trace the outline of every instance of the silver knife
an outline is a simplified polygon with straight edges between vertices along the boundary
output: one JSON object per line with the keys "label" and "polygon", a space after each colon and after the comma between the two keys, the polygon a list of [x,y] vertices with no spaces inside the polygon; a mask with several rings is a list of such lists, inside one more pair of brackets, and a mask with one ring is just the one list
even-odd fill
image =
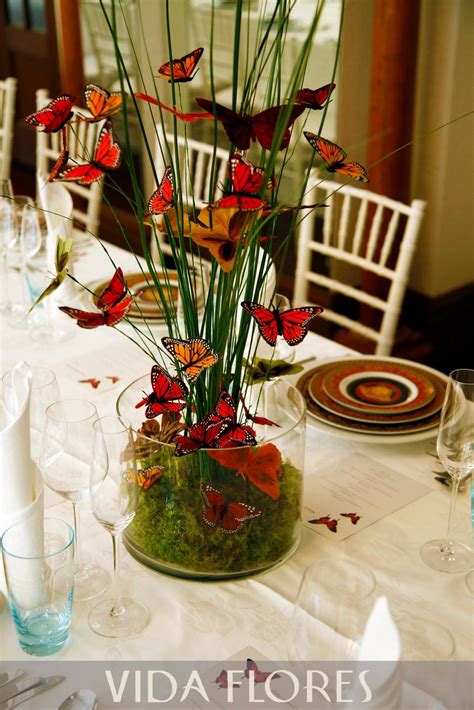
{"label": "silver knife", "polygon": [[18,670],[18,671],[6,673],[0,673],[0,688],[5,686],[15,680],[17,680],[24,675],[24,670]]}
{"label": "silver knife", "polygon": [[0,710],[11,710],[22,703],[30,699],[38,694],[48,690],[64,680],[66,676],[58,675],[40,678],[38,682],[28,689],[26,689],[5,702],[0,704]]}
{"label": "silver knife", "polygon": [[9,700],[20,693],[30,689],[41,681],[41,677],[30,677],[23,677],[11,681],[0,690],[0,704]]}

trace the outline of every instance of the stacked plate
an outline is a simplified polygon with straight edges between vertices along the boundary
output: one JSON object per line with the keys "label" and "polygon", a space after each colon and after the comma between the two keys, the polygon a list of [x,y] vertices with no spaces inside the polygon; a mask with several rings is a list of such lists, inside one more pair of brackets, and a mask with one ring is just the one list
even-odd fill
{"label": "stacked plate", "polygon": [[298,387],[305,397],[309,413],[316,419],[318,428],[335,433],[339,432],[348,438],[378,441],[389,440],[393,442],[417,440],[431,437],[438,425],[447,379],[444,375],[428,367],[405,360],[394,358],[365,357],[328,360],[304,374],[298,382]]}
{"label": "stacked plate", "polygon": [[[165,316],[159,291],[149,273],[138,272],[123,274],[133,299],[127,318],[138,323],[144,319],[151,325],[160,325],[165,323]],[[157,273],[160,285],[160,290],[166,301],[174,308],[178,301],[178,275],[176,271],[168,270],[166,279],[162,273]],[[199,313],[204,307],[204,291],[200,276],[196,275],[195,281],[197,296],[197,307]],[[94,302],[95,304],[99,295],[107,285],[108,281],[94,283],[91,289],[95,293]]]}

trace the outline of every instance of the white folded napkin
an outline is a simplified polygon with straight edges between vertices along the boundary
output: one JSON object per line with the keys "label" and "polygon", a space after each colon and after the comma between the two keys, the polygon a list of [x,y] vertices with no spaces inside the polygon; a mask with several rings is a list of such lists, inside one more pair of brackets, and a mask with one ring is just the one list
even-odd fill
{"label": "white folded napkin", "polygon": [[26,362],[20,362],[12,371],[12,387],[4,394],[0,410],[0,535],[2,531],[2,520],[7,520],[23,509],[31,505],[35,498],[35,467],[30,454],[30,400],[32,381],[32,371]]}

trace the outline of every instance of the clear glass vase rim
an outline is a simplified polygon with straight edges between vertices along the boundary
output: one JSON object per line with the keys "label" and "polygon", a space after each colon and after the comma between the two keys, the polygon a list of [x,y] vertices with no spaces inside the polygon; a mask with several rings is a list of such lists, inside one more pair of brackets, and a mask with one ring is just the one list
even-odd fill
{"label": "clear glass vase rim", "polygon": [[[46,409],[45,413],[46,419],[57,422],[67,424],[77,424],[88,420],[95,416],[97,419],[98,415],[96,406],[90,401],[77,398],[73,398],[69,399],[64,399],[51,403]],[[66,404],[72,405],[78,403],[84,405],[88,405],[91,409],[89,415],[78,418],[58,418],[53,416],[52,414],[57,406],[61,405],[64,409]]]}
{"label": "clear glass vase rim", "polygon": [[47,554],[35,555],[19,555],[9,550],[4,544],[5,536],[15,528],[20,525],[24,525],[27,521],[18,521],[7,528],[3,533],[0,539],[0,549],[4,554],[8,554],[9,557],[26,560],[37,560],[50,558],[58,555],[64,552],[72,546],[74,542],[75,536],[74,530],[70,524],[58,518],[44,518],[45,522],[49,521],[62,524],[69,532],[69,537],[68,541],[55,551]]}
{"label": "clear glass vase rim", "polygon": [[[368,582],[367,589],[363,596],[357,595],[355,593],[347,592],[342,586],[337,595],[349,598],[357,596],[360,599],[364,599],[370,596],[375,591],[377,584],[376,578],[373,572],[365,565],[354,561],[350,559],[334,558],[327,557],[317,560],[308,567],[304,572],[298,596],[299,596],[304,584],[308,577],[319,574],[322,568],[326,565],[332,566],[339,564],[357,569],[358,574],[363,574],[366,581]],[[344,584],[344,580],[341,580],[341,585]]]}
{"label": "clear glass vase rim", "polygon": [[[281,438],[285,437],[296,428],[305,420],[307,409],[306,402],[300,391],[291,383],[285,382],[287,386],[298,398],[301,405],[301,412],[300,416],[292,426],[279,433],[275,433],[275,435],[262,441],[251,447],[246,446],[226,447],[225,449],[207,448],[198,449],[202,452],[210,452],[223,451],[228,452],[251,448],[255,449],[276,441]],[[125,388],[119,395],[117,399],[116,406],[117,416],[122,417],[120,410],[120,401],[125,392],[144,378],[150,378],[148,373],[137,378],[128,384]],[[133,433],[157,445],[175,447],[174,442],[161,442],[159,439],[148,436],[140,432],[131,424],[131,429]]]}

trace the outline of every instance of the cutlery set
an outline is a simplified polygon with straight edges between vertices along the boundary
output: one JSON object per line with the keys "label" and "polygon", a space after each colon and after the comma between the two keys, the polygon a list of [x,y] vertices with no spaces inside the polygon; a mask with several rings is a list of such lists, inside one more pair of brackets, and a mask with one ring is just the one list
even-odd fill
{"label": "cutlery set", "polygon": [[[25,677],[24,672],[20,670],[12,673],[0,673],[0,710],[11,710],[21,704],[32,698],[38,694],[48,690],[65,680],[65,676],[61,675],[54,675],[46,677]],[[97,699],[94,692],[88,689],[84,689],[76,692],[67,697],[59,706],[58,710],[97,710]]]}

